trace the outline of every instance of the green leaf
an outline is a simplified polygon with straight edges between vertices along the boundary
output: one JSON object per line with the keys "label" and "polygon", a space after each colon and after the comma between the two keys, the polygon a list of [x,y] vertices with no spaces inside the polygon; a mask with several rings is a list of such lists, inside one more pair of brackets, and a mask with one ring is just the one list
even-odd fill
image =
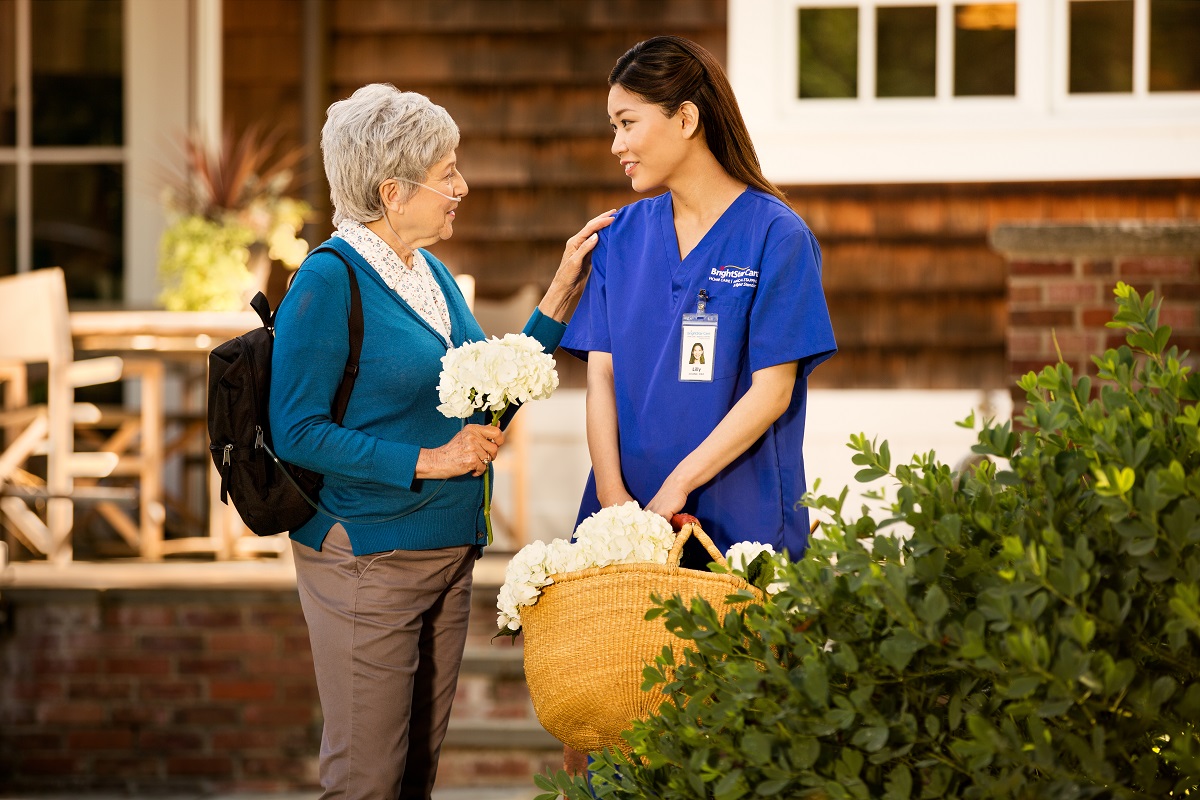
{"label": "green leaf", "polygon": [[851,743],[867,752],[878,752],[888,741],[889,729],[885,726],[874,726],[861,729],[853,736]]}
{"label": "green leaf", "polygon": [[883,641],[879,647],[880,656],[889,664],[898,671],[904,670],[915,653],[925,647],[926,643],[904,628],[898,628],[893,631],[893,636]]}
{"label": "green leaf", "polygon": [[945,593],[938,584],[934,584],[928,589],[919,609],[920,617],[928,623],[935,623],[942,619],[949,610],[949,601]]}
{"label": "green leaf", "polygon": [[885,783],[886,792],[883,800],[909,800],[912,794],[913,782],[910,770],[903,764],[898,764],[891,770]]}

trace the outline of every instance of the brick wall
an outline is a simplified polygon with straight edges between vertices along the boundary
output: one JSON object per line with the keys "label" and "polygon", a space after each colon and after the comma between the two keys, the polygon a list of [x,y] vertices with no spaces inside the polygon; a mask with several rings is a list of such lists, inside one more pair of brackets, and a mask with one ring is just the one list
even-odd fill
{"label": "brick wall", "polygon": [[[1058,351],[1077,374],[1096,374],[1090,356],[1125,343],[1125,333],[1105,327],[1116,311],[1112,288],[1121,280],[1144,295],[1152,290],[1161,301],[1160,322],[1172,327],[1172,343],[1191,352],[1194,365],[1200,355],[1200,222],[1114,222],[1087,224],[1010,224],[997,226],[992,235],[992,245],[1005,256],[1007,267],[1008,324],[1006,344],[1008,374],[1011,380],[1058,361]],[[1017,409],[1024,404],[1024,393],[1013,389]]]}
{"label": "brick wall", "polygon": [[41,590],[4,592],[8,626],[0,642],[3,678],[0,699],[0,785],[10,789],[188,791],[233,787],[264,791],[314,785],[321,721],[306,630],[295,593],[247,591],[213,592]]}
{"label": "brick wall", "polygon": [[[286,589],[171,590],[3,588],[0,599],[0,791],[76,793],[95,791],[157,793],[261,792],[316,789],[321,717],[306,629],[294,586]],[[525,687],[520,647],[490,639],[495,630],[495,585],[478,573],[468,646],[439,774],[439,786],[512,785],[533,789],[532,775],[561,765],[561,746],[538,725]],[[220,566],[197,563],[198,572]]]}

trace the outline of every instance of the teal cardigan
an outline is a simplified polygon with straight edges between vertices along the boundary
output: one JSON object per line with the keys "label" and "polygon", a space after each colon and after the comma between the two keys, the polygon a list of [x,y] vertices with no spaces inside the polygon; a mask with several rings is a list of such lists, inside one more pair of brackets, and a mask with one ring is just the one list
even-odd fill
{"label": "teal cardigan", "polygon": [[[442,447],[460,431],[465,421],[445,417],[437,409],[441,359],[448,349],[443,338],[398,295],[353,247],[337,236],[325,243],[345,255],[355,268],[362,301],[365,331],[359,372],[342,425],[333,423],[330,408],[348,356],[349,281],[344,263],[331,253],[313,253],[306,259],[281,304],[276,319],[269,412],[271,434],[280,459],[325,475],[319,503],[329,512],[352,522],[344,524],[356,556],[399,549],[419,550],[484,543],[483,479],[468,474],[446,480],[418,479],[414,474],[420,449]],[[485,338],[448,269],[423,249],[424,256],[448,301],[453,346]],[[552,354],[566,327],[535,310],[524,330]],[[291,535],[292,539],[318,550],[335,521],[321,512]],[[487,420],[480,414],[466,422],[484,424]]]}

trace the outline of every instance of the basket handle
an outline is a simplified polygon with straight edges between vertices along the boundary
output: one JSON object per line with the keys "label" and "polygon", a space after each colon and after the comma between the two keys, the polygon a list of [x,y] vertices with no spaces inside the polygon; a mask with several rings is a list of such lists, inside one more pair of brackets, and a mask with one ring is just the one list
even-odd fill
{"label": "basket handle", "polygon": [[683,547],[689,537],[695,536],[715,562],[726,568],[728,563],[708,535],[702,530],[699,520],[694,516],[687,514],[676,514],[671,519],[672,527],[680,530],[668,556],[667,565],[675,567],[679,566]]}

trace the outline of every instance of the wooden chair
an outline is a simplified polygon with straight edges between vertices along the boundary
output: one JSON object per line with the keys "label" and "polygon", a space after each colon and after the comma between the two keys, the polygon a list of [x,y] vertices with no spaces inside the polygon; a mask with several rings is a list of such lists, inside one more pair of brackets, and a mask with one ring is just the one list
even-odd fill
{"label": "wooden chair", "polygon": [[[0,415],[0,432],[4,432],[4,445],[0,453],[0,517],[23,544],[57,564],[72,561],[71,535],[75,504],[81,501],[115,507],[138,497],[130,488],[96,486],[97,479],[105,478],[119,468],[133,438],[140,435],[142,450],[159,445],[152,431],[161,428],[161,406],[142,410],[144,425],[140,431],[123,428],[98,450],[82,452],[76,450],[76,426],[101,423],[101,410],[93,404],[75,402],[76,388],[118,381],[132,372],[120,357],[109,356],[76,361],[72,347],[64,274],[57,267],[0,279],[0,381],[5,388]],[[28,383],[28,367],[46,365],[46,402],[31,404]],[[135,529],[118,530],[140,553],[142,532]],[[36,456],[45,456],[44,478],[24,468]],[[144,496],[139,499],[149,514],[155,498]],[[157,491],[156,476],[142,490]]]}

